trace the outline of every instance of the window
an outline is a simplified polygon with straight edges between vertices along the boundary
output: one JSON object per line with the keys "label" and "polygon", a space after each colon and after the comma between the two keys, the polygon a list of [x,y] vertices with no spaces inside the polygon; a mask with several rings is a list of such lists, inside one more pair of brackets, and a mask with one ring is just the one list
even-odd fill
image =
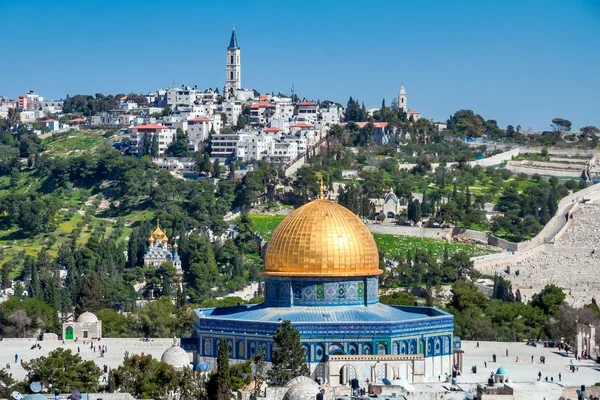
{"label": "window", "polygon": [[230,57],[230,63],[233,64],[234,62],[234,57],[232,54]]}
{"label": "window", "polygon": [[88,331],[83,331],[83,336],[84,338],[88,338]]}

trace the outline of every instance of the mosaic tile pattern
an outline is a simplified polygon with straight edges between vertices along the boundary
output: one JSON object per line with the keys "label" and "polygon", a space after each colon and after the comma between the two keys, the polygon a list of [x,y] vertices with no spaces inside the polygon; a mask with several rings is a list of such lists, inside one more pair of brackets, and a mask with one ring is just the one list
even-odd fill
{"label": "mosaic tile pattern", "polygon": [[[284,279],[267,277],[266,282],[266,294],[265,302],[270,305],[284,306],[285,305],[291,305],[292,299],[294,305],[302,306],[311,305],[363,305],[365,301],[364,296],[365,280],[338,280],[331,282],[325,282],[321,281],[316,278],[308,279],[296,278]],[[373,304],[378,302],[378,281],[377,277],[367,278],[367,303]]]}

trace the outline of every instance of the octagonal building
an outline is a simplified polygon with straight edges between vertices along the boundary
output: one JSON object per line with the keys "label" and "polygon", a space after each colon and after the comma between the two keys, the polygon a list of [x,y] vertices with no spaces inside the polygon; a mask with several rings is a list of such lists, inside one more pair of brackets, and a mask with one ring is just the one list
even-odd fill
{"label": "octagonal building", "polygon": [[263,304],[203,309],[196,310],[194,321],[194,337],[182,339],[182,347],[194,352],[194,363],[206,363],[215,368],[219,340],[224,337],[229,345],[229,357],[231,362],[247,360],[261,347],[265,349],[267,363],[271,360],[274,345],[273,336],[282,321],[289,320],[299,332],[313,379],[327,381],[331,386],[345,385],[355,377],[362,383],[401,379],[413,383],[435,381],[453,371],[453,316],[433,307],[390,306],[379,303],[378,280],[380,275],[378,250],[372,235],[361,220],[348,209],[322,197],[299,208],[283,220],[274,232],[267,246],[265,257],[265,299]]}

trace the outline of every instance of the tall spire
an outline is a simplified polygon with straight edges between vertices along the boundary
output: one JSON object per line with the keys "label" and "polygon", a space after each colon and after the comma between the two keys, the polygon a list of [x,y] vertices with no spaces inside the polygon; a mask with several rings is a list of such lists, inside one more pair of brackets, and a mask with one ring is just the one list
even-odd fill
{"label": "tall spire", "polygon": [[320,184],[320,192],[319,199],[324,199],[324,190],[323,181],[321,177]]}
{"label": "tall spire", "polygon": [[238,48],[237,39],[235,31],[235,25],[233,25],[232,33],[231,36],[230,43],[228,48],[230,49],[234,49]]}

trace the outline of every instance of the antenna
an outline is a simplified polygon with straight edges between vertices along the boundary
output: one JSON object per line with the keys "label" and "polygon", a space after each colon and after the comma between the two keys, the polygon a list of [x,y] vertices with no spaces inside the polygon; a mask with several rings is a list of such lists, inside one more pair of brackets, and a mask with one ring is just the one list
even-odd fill
{"label": "antenna", "polygon": [[232,30],[235,30],[235,23],[233,23],[232,26]]}

